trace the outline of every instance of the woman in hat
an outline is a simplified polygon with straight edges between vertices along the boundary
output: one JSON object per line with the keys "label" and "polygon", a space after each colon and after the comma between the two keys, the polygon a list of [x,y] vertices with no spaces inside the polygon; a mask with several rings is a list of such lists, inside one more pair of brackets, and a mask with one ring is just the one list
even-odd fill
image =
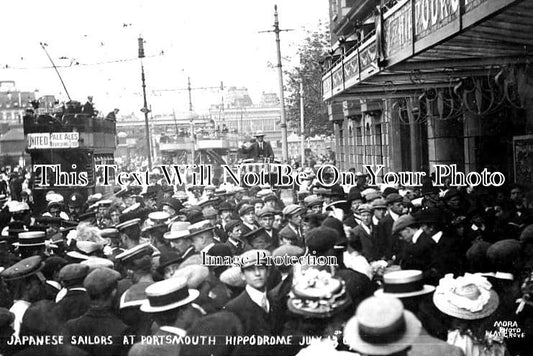
{"label": "woman in hat", "polygon": [[499,297],[488,280],[480,275],[473,275],[468,273],[455,279],[449,274],[442,278],[433,295],[433,301],[435,305],[442,313],[451,317],[451,328],[448,332],[447,343],[460,347],[464,352],[466,356],[501,356],[509,354],[498,329],[493,329],[495,320],[488,318],[497,310],[499,303]]}

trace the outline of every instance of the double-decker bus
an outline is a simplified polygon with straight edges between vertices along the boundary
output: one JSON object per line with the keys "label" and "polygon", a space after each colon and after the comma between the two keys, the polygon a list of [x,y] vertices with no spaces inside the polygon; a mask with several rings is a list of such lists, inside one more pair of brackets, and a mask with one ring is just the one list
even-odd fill
{"label": "double-decker bus", "polygon": [[30,155],[35,178],[34,195],[34,208],[38,213],[46,208],[45,196],[48,191],[52,190],[63,195],[66,201],[72,193],[77,192],[85,197],[98,191],[105,193],[104,189],[113,189],[109,187],[97,187],[97,173],[94,168],[98,165],[114,163],[114,153],[116,146],[116,122],[91,115],[82,113],[80,104],[72,101],[65,111],[60,113],[39,113],[27,112],[23,122],[26,145],[26,150]]}

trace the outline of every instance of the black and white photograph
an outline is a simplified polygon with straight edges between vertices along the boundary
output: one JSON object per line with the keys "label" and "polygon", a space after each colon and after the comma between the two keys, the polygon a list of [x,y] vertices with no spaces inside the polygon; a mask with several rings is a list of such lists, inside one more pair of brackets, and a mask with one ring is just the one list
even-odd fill
{"label": "black and white photograph", "polygon": [[530,356],[533,341],[533,0],[206,0],[202,1],[142,0],[29,0],[3,2],[0,28],[4,30],[0,60],[0,356],[375,356]]}

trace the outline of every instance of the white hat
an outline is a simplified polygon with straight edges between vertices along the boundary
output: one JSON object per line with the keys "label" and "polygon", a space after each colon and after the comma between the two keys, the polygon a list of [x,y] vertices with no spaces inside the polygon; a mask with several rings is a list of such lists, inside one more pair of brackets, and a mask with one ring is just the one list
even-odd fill
{"label": "white hat", "polygon": [[188,289],[186,278],[177,277],[154,283],[147,288],[145,292],[148,299],[141,305],[140,310],[147,313],[156,313],[171,310],[187,304],[197,299],[199,295],[199,291],[195,289]]}

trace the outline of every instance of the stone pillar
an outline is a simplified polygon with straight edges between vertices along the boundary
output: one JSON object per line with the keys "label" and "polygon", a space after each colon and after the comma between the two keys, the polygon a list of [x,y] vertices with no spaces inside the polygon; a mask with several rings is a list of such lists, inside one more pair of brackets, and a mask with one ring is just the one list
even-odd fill
{"label": "stone pillar", "polygon": [[462,123],[454,119],[446,120],[441,120],[437,106],[437,101],[431,101],[427,100],[428,122],[428,155],[430,168],[431,172],[434,164],[456,164],[458,171],[464,171],[464,148],[463,127]]}
{"label": "stone pillar", "polygon": [[397,99],[386,99],[384,107],[384,114],[390,118],[389,143],[390,167],[387,167],[389,172],[390,170],[395,172],[402,171],[402,158],[400,153],[404,148],[401,143],[401,133],[399,111],[394,109],[394,103]]}

